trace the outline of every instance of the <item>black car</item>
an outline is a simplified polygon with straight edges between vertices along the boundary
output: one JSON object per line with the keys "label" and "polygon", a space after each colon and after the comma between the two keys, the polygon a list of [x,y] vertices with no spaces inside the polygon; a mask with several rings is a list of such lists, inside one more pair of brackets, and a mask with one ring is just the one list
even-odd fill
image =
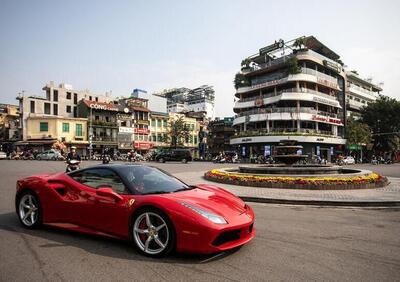
{"label": "black car", "polygon": [[180,161],[184,163],[187,163],[188,161],[192,161],[192,157],[189,149],[172,149],[170,150],[164,150],[157,154],[155,158],[155,161],[161,162],[172,161]]}

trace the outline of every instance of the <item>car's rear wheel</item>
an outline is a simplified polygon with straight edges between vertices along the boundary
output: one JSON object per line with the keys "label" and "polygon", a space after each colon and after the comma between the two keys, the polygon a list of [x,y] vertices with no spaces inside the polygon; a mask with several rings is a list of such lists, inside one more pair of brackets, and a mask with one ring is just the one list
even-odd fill
{"label": "car's rear wheel", "polygon": [[159,161],[161,163],[165,163],[165,159],[164,158],[160,158]]}
{"label": "car's rear wheel", "polygon": [[41,157],[39,156],[36,157],[37,160],[41,160]]}
{"label": "car's rear wheel", "polygon": [[136,214],[132,221],[131,228],[131,238],[137,250],[143,254],[153,257],[161,257],[169,254],[174,249],[175,243],[175,232],[172,224],[168,217],[162,212],[156,209],[150,208],[145,208]]}
{"label": "car's rear wheel", "polygon": [[22,194],[19,198],[17,204],[17,213],[20,221],[24,227],[33,229],[39,227],[42,222],[42,218],[40,202],[38,197],[35,193],[31,191],[27,191]]}
{"label": "car's rear wheel", "polygon": [[185,159],[182,159],[182,163],[186,164],[188,162],[187,159],[183,158]]}

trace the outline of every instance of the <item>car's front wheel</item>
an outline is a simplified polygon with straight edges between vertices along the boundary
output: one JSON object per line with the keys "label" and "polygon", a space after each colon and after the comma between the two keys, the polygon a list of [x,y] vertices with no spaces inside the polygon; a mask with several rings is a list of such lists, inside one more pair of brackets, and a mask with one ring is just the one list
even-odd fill
{"label": "car's front wheel", "polygon": [[38,197],[35,193],[31,191],[27,191],[22,194],[18,199],[17,204],[17,213],[20,221],[24,227],[33,229],[39,227],[42,222],[42,218],[40,202]]}
{"label": "car's front wheel", "polygon": [[175,231],[171,222],[167,216],[162,212],[156,209],[150,208],[143,209],[134,216],[131,226],[131,238],[137,250],[143,254],[153,257],[161,257],[169,254],[174,249],[175,243]]}

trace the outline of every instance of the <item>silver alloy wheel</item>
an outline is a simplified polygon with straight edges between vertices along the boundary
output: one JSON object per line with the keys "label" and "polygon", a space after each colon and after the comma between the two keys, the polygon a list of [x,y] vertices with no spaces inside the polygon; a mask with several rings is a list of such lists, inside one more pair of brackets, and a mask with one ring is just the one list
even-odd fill
{"label": "silver alloy wheel", "polygon": [[[137,246],[144,252],[151,255],[156,255],[160,253],[167,247],[169,240],[169,232],[168,227],[164,219],[159,215],[155,213],[151,212],[145,212],[138,217],[135,221],[133,228],[134,239]],[[140,227],[145,224],[147,228]],[[153,223],[158,225],[156,227]]]}
{"label": "silver alloy wheel", "polygon": [[19,205],[19,214],[20,218],[24,225],[29,226],[31,226],[35,224],[38,219],[38,205],[37,201],[33,195],[29,194],[25,194],[20,200]]}

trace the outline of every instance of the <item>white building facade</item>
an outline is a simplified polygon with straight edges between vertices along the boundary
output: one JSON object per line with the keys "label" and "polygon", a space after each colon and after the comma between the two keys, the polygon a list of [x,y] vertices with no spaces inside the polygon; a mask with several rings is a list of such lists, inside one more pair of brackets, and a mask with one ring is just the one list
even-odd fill
{"label": "white building facade", "polygon": [[295,140],[303,147],[302,154],[307,154],[310,159],[318,155],[330,161],[338,154],[343,152],[346,141],[344,137],[345,113],[345,95],[344,91],[345,75],[339,56],[312,36],[290,41],[285,43],[281,40],[261,49],[258,54],[251,56],[242,62],[242,70],[236,77],[239,81],[235,95],[239,99],[234,106],[235,117],[233,124],[236,130],[236,134],[231,140],[231,144],[236,146],[243,157],[248,158],[258,155],[274,155],[275,147],[282,140]]}

